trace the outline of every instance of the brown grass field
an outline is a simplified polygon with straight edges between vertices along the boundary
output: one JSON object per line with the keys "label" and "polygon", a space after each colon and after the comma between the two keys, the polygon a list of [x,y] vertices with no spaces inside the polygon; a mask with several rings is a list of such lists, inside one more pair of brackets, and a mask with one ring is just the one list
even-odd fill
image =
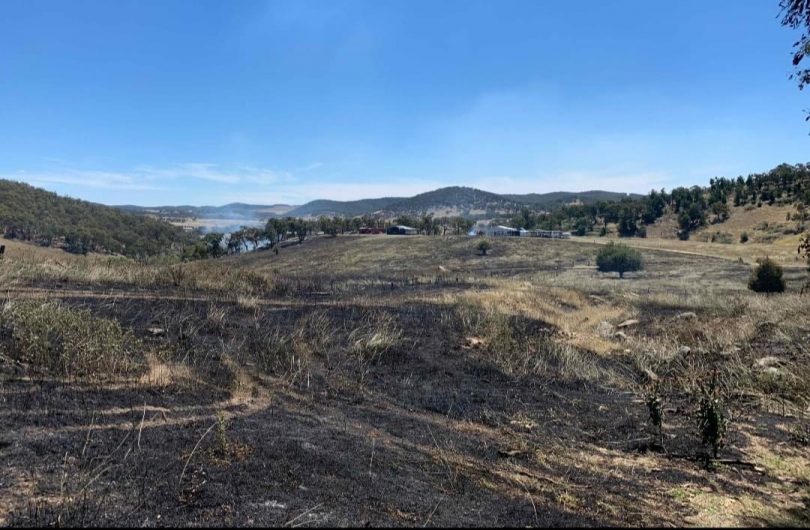
{"label": "brown grass field", "polygon": [[[653,238],[630,241],[643,249],[645,268],[624,278],[596,272],[594,240],[493,239],[490,255],[480,256],[468,237],[340,236],[313,239],[272,252],[262,251],[215,260],[178,264],[96,256],[81,257],[11,242],[0,264],[0,524],[7,526],[175,525],[380,526],[810,526],[810,296],[798,294],[808,274],[802,265],[767,243],[726,244]],[[695,420],[701,394],[713,373],[730,423],[717,461],[709,461]],[[779,258],[786,267],[787,293],[768,296],[745,288],[753,259],[766,254]],[[662,432],[650,426],[647,398],[654,388],[664,405]]]}

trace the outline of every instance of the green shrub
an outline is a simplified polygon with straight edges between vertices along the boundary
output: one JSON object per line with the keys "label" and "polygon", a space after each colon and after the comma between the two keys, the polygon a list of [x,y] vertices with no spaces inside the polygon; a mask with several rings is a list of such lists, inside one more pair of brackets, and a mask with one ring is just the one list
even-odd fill
{"label": "green shrub", "polygon": [[87,309],[74,309],[57,302],[26,301],[22,302],[7,302],[0,310],[0,349],[12,358],[25,364],[37,371],[53,375],[69,377],[96,375],[110,376],[132,372],[140,364],[136,352],[137,341],[131,333],[123,330],[117,321],[96,317]]}
{"label": "green shrub", "polygon": [[491,245],[489,241],[487,240],[482,240],[477,244],[476,248],[480,251],[482,255],[487,255],[487,251],[491,249]]}
{"label": "green shrub", "polygon": [[726,434],[729,422],[729,417],[723,405],[719,391],[717,387],[716,372],[707,388],[703,389],[701,399],[697,413],[697,422],[702,438],[703,443],[711,447],[713,458],[717,458],[719,449],[724,446]]}
{"label": "green shrub", "polygon": [[664,416],[663,403],[658,387],[655,383],[646,395],[646,403],[650,422],[655,430],[658,437],[657,443],[659,448],[664,449],[663,420]]}
{"label": "green shrub", "polygon": [[749,239],[748,233],[747,232],[743,232],[740,237],[740,243],[746,243]]}
{"label": "green shrub", "polygon": [[748,288],[756,292],[763,292],[767,293],[782,292],[785,290],[785,281],[783,278],[783,272],[782,267],[769,258],[766,258],[758,260],[759,265],[753,271],[749,279]]}
{"label": "green shrub", "polygon": [[625,272],[633,271],[637,271],[643,268],[642,256],[640,252],[623,244],[619,243],[610,242],[599,250],[596,259],[597,269],[601,272],[618,272],[622,279]]}

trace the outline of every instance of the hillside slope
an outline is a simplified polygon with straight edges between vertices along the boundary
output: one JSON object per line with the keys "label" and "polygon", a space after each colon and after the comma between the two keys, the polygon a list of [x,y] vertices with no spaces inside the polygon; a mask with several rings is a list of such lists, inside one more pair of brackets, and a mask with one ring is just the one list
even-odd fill
{"label": "hillside slope", "polygon": [[129,256],[157,255],[167,252],[174,246],[183,244],[191,240],[192,236],[167,223],[144,216],[124,213],[115,208],[85,201],[65,197],[22,183],[0,179],[0,226],[6,239],[17,239],[47,246],[56,246],[75,253],[97,252],[123,254]]}
{"label": "hillside slope", "polygon": [[312,201],[294,208],[287,212],[286,215],[297,217],[342,216],[356,216],[374,213],[404,199],[400,197],[385,197],[374,199],[364,199],[352,201],[318,200]]}
{"label": "hillside slope", "polygon": [[453,186],[426,192],[390,205],[385,210],[385,214],[392,216],[399,215],[417,215],[432,213],[439,216],[446,215],[454,215],[470,217],[503,213],[518,208],[520,204],[497,194],[473,188]]}
{"label": "hillside slope", "polygon": [[578,204],[591,204],[602,201],[607,202],[617,202],[625,198],[640,199],[642,195],[631,193],[626,193],[597,190],[577,192],[568,192],[564,191],[539,194],[535,193],[523,194],[503,194],[502,197],[518,202],[527,204],[547,210],[551,210],[557,207],[573,203]]}

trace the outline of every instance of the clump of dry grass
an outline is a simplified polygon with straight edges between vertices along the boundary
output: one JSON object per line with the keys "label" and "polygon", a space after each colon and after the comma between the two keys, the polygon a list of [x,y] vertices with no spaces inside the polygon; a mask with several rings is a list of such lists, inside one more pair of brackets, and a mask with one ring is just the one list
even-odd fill
{"label": "clump of dry grass", "polygon": [[577,348],[556,339],[557,329],[544,322],[519,315],[505,313],[492,307],[482,307],[474,302],[462,301],[451,307],[449,314],[443,317],[443,322],[451,324],[452,328],[463,337],[473,337],[476,344],[480,345],[483,357],[495,364],[506,373],[517,377],[536,376],[547,376],[570,380],[585,380],[596,381],[605,375],[594,354]]}
{"label": "clump of dry grass", "polygon": [[206,316],[206,323],[211,331],[221,334],[227,329],[228,322],[230,315],[226,306],[214,303],[209,303]]}
{"label": "clump of dry grass", "polygon": [[366,312],[359,324],[350,331],[347,338],[349,355],[356,361],[362,383],[373,364],[377,362],[387,353],[399,345],[403,338],[403,331],[391,314],[377,310]]}
{"label": "clump of dry grass", "polygon": [[7,301],[0,309],[0,347],[9,357],[30,366],[33,370],[64,377],[97,376],[112,376],[132,373],[144,361],[132,332],[125,331],[117,321],[93,316],[90,310],[71,308],[58,301]]}
{"label": "clump of dry grass", "polygon": [[249,355],[253,357],[264,372],[275,375],[291,385],[305,382],[308,387],[313,362],[317,356],[329,360],[329,352],[333,338],[333,325],[327,313],[323,311],[314,311],[303,315],[289,327],[286,322],[277,322],[270,319],[256,319],[246,338],[246,347]]}

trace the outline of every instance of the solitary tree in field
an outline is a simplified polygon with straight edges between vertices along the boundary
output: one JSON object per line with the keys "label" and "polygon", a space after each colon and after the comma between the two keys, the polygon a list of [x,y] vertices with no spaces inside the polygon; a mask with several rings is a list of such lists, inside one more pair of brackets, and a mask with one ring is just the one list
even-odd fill
{"label": "solitary tree in field", "polygon": [[487,255],[487,250],[491,249],[491,245],[489,241],[485,240],[481,240],[478,244],[476,248],[483,254],[481,255]]}
{"label": "solitary tree in field", "polygon": [[618,272],[621,278],[623,278],[624,273],[630,271],[637,271],[643,268],[642,256],[640,252],[623,244],[619,243],[610,242],[599,250],[596,260],[597,268],[600,272]]}
{"label": "solitary tree in field", "polygon": [[775,262],[768,257],[759,260],[759,264],[752,273],[748,283],[748,288],[756,292],[763,292],[767,293],[782,292],[785,290],[785,281],[783,278],[783,269]]}

